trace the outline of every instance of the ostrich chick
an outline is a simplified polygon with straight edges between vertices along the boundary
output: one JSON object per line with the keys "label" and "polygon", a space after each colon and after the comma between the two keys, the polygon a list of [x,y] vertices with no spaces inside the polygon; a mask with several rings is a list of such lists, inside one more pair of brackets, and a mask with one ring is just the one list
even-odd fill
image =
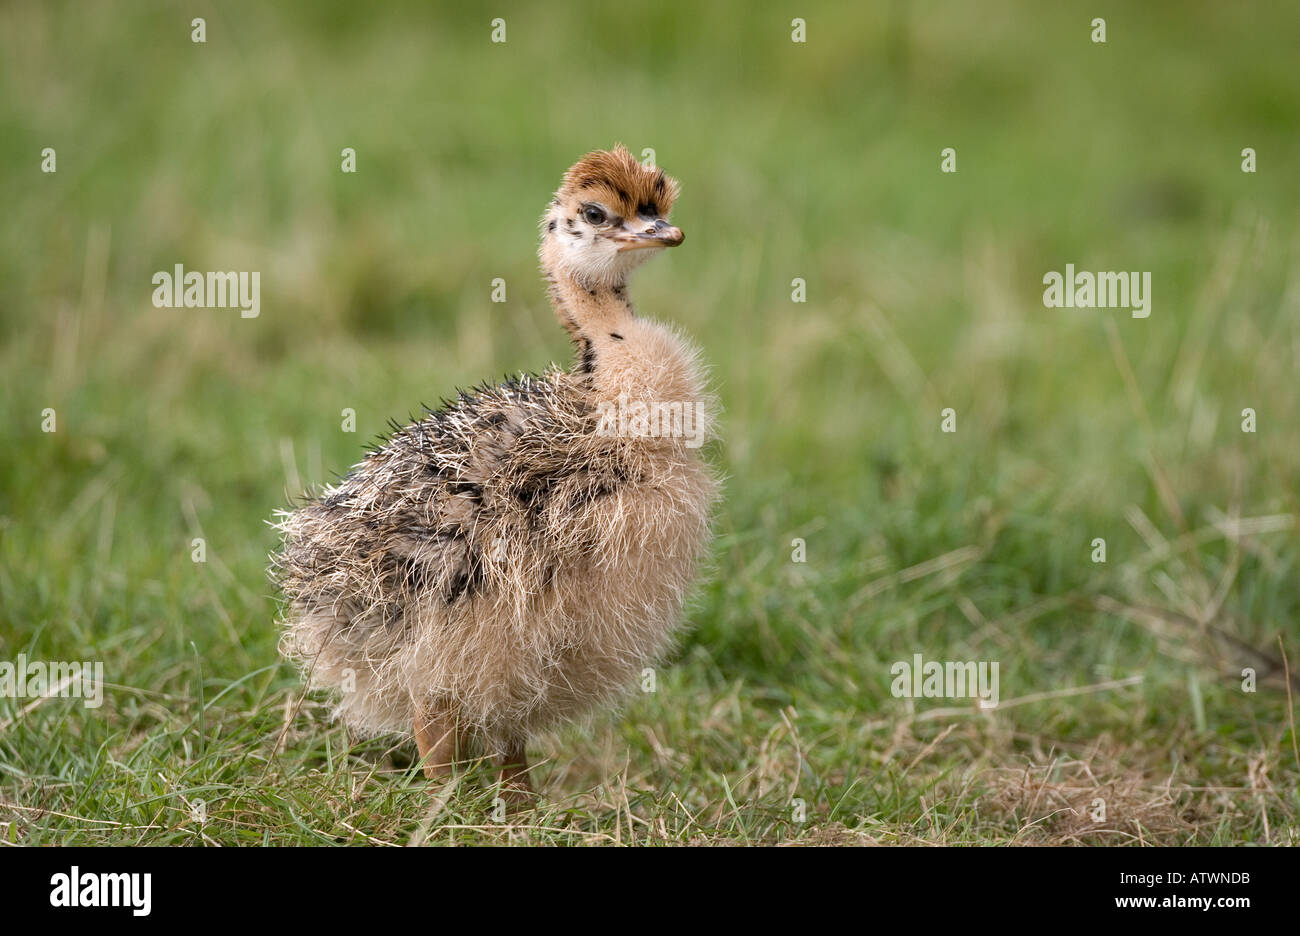
{"label": "ostrich chick", "polygon": [[679,186],[661,170],[644,168],[622,147],[588,154],[567,172],[542,221],[540,259],[555,313],[577,348],[576,366],[476,388],[388,437],[342,480],[299,509],[278,514],[284,547],[273,559],[273,574],[287,598],[282,649],[300,665],[311,687],[338,691],[337,717],[363,734],[413,729],[426,775],[437,778],[475,754],[493,757],[509,790],[530,790],[525,748],[530,735],[613,702],[668,649],[707,542],[717,483],[698,446],[711,435],[712,405],[696,349],[674,330],[635,315],[626,289],[629,272],[660,250],[682,244],[684,234],[666,220]]}

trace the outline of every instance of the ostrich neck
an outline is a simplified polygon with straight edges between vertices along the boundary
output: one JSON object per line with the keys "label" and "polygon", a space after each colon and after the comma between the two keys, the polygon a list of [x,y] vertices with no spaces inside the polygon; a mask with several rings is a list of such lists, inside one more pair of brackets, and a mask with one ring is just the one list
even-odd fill
{"label": "ostrich neck", "polygon": [[578,354],[576,372],[584,374],[594,373],[599,364],[602,350],[614,342],[622,341],[635,319],[625,279],[610,283],[584,283],[568,270],[555,264],[548,264],[545,268],[549,296],[557,318],[570,335]]}
{"label": "ostrich neck", "polygon": [[571,373],[594,397],[607,401],[626,399],[647,403],[656,401],[691,406],[692,414],[705,403],[705,379],[694,347],[672,329],[634,315],[625,277],[605,282],[585,282],[571,273],[566,265],[546,261],[556,259],[543,247],[542,256],[550,297],[560,323],[567,329],[577,349],[577,361]]}

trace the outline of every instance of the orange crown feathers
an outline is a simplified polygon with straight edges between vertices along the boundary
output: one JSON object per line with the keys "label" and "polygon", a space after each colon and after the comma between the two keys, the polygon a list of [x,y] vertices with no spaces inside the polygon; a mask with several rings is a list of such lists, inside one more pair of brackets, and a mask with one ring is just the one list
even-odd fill
{"label": "orange crown feathers", "polygon": [[678,195],[680,185],[660,169],[642,167],[622,144],[618,144],[611,150],[590,152],[566,172],[561,189],[563,193],[587,194],[628,219],[637,215],[666,217]]}

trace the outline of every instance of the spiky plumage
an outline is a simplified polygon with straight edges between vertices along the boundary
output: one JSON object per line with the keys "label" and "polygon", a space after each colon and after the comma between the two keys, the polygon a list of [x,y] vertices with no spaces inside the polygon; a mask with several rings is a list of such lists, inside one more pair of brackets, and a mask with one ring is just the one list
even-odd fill
{"label": "spiky plumage", "polygon": [[[579,359],[572,373],[556,370],[478,388],[395,433],[322,496],[279,519],[285,542],[272,567],[287,599],[283,646],[315,687],[339,691],[337,715],[366,733],[411,729],[424,712],[454,720],[460,730],[492,751],[517,750],[530,734],[614,700],[668,648],[705,545],[717,484],[710,469],[686,436],[612,431],[605,417],[617,400],[695,406],[698,438],[710,434],[713,407],[694,348],[674,331],[632,315],[625,274],[654,246],[680,244],[681,234],[663,220],[678,187],[660,171],[641,168],[622,147],[588,156],[569,170],[543,221],[542,263],[557,315],[574,339]],[[590,225],[595,204],[606,221]],[[625,260],[611,245],[639,254]]]}

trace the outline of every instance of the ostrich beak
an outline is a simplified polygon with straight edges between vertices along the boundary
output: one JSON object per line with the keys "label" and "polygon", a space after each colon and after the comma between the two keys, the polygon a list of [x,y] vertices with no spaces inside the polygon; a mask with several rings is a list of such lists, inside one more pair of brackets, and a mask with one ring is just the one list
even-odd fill
{"label": "ostrich beak", "polygon": [[620,244],[617,252],[622,252],[635,249],[673,247],[680,245],[684,239],[684,232],[660,218],[652,222],[639,222],[628,226],[612,239]]}

